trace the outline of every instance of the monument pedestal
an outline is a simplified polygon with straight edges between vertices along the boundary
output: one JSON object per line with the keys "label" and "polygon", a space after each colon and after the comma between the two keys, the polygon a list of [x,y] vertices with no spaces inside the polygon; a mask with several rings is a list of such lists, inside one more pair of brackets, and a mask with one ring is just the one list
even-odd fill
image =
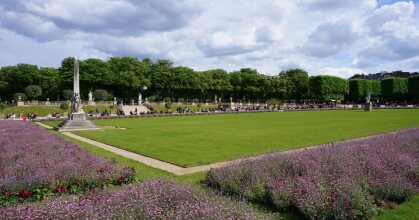
{"label": "monument pedestal", "polygon": [[372,103],[370,102],[366,102],[364,106],[364,110],[367,111],[372,111]]}
{"label": "monument pedestal", "polygon": [[80,130],[91,130],[98,129],[91,121],[87,120],[86,119],[85,114],[82,112],[76,112],[78,113],[73,113],[69,115],[67,120],[61,125],[57,128],[57,130],[62,132]]}

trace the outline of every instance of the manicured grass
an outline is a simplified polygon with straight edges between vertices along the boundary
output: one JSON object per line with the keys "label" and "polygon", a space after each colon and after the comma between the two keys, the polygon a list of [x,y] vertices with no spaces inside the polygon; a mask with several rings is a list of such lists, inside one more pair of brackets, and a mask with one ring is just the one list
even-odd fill
{"label": "manicured grass", "polygon": [[65,111],[62,110],[58,107],[60,106],[13,106],[15,107],[10,107],[3,110],[4,115],[9,114],[16,114],[17,116],[21,113],[27,114],[30,113],[36,113],[39,115],[37,116],[43,117],[48,116],[46,115],[51,114],[54,112],[59,112],[63,115]]}
{"label": "manicured grass", "polygon": [[134,152],[187,167],[206,164],[260,154],[268,152],[279,151],[308,146],[345,139],[366,136],[411,127],[419,126],[419,110],[377,110],[370,112],[353,110],[349,111],[322,111],[288,112],[258,113],[222,115],[209,115],[201,116],[179,117],[135,118],[94,120],[94,123],[100,126],[119,126],[127,130],[111,129],[99,131],[79,131],[74,133],[88,138],[112,145]]}
{"label": "manicured grass", "polygon": [[375,220],[408,220],[406,219],[413,220],[418,220],[419,218],[419,195],[417,195],[410,200],[401,204],[394,209],[390,210],[386,210],[383,214],[375,218]]}
{"label": "manicured grass", "polygon": [[[196,112],[198,109],[207,110],[210,108],[218,108],[218,106],[214,105],[202,105],[199,109],[197,105],[179,105],[176,103],[172,103],[171,110],[172,112],[176,112],[176,109],[180,107],[182,109],[186,107],[190,110]],[[151,107],[155,110],[160,112],[161,111],[166,111],[165,105],[161,104],[151,104]]]}
{"label": "manicured grass", "polygon": [[[165,171],[151,167],[130,159],[124,157],[102,149],[89,144],[70,137],[64,135],[57,131],[49,130],[51,132],[61,136],[65,139],[74,143],[100,156],[110,159],[115,159],[119,163],[129,166],[134,167],[136,172],[136,176],[139,180],[143,180],[148,179],[154,177],[173,177],[175,176]],[[192,182],[194,181],[189,181]]]}

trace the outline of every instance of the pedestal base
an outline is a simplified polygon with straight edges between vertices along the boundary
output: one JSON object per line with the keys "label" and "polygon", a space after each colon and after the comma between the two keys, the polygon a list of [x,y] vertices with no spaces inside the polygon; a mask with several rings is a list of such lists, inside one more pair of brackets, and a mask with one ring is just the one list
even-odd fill
{"label": "pedestal base", "polygon": [[84,113],[73,113],[69,115],[68,118],[63,124],[56,128],[59,131],[64,132],[68,131],[85,130],[92,130],[99,129],[90,121],[88,119],[87,121]]}
{"label": "pedestal base", "polygon": [[372,111],[372,103],[371,102],[367,102],[366,104],[365,102],[364,110],[367,111]]}

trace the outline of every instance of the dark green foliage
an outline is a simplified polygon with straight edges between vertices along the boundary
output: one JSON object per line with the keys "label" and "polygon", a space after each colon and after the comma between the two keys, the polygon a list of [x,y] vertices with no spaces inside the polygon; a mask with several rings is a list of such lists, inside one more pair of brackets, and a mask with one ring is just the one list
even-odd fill
{"label": "dark green foliage", "polygon": [[108,94],[106,90],[105,90],[97,89],[99,90],[95,90],[93,94],[94,99],[100,101],[107,100],[108,98]]}
{"label": "dark green foliage", "polygon": [[351,99],[356,100],[364,99],[369,95],[373,96],[371,97],[376,97],[380,95],[381,93],[381,85],[380,81],[361,79],[355,79],[349,81],[349,95]]}
{"label": "dark green foliage", "polygon": [[321,101],[342,100],[343,100],[345,95],[349,93],[348,83],[347,81],[338,77],[332,76],[328,76],[324,75],[322,76],[314,76],[310,78],[310,94],[313,99]]}
{"label": "dark green foliage", "polygon": [[370,87],[371,89],[371,94],[374,98],[375,97],[381,96],[381,82],[376,80],[372,80],[368,82],[372,85]]}
{"label": "dark green foliage", "polygon": [[419,76],[414,76],[409,78],[408,79],[408,92],[411,97],[416,101],[419,101]]}
{"label": "dark green foliage", "polygon": [[5,109],[7,108],[7,106],[4,102],[0,102],[0,112]]}
{"label": "dark green foliage", "polygon": [[36,85],[30,85],[25,88],[25,93],[26,93],[28,97],[35,99],[38,97],[40,97],[42,94],[42,88]]}
{"label": "dark green foliage", "polygon": [[309,77],[307,72],[303,70],[299,69],[291,69],[287,70],[280,73],[280,77],[285,80],[286,88],[286,95],[287,99],[290,99],[299,100],[307,97],[308,93],[309,85]]}
{"label": "dark green foliage", "polygon": [[390,100],[401,100],[408,92],[408,88],[407,79],[405,78],[389,78],[381,81],[382,96],[387,99]]}
{"label": "dark green foliage", "polygon": [[60,109],[65,111],[69,109],[69,102],[68,101],[64,101],[61,105],[60,103]]}
{"label": "dark green foliage", "polygon": [[67,90],[63,90],[63,96],[64,100],[71,100],[72,94],[73,96],[73,91],[71,90],[65,89]]}
{"label": "dark green foliage", "polygon": [[167,110],[171,109],[172,103],[170,102],[166,102],[165,105],[166,110]]}
{"label": "dark green foliage", "polygon": [[17,101],[18,101],[20,95],[21,101],[26,101],[27,99],[27,95],[24,93],[19,92],[21,93],[16,93],[13,95],[13,99]]}
{"label": "dark green foliage", "polygon": [[[218,100],[227,101],[232,97],[234,101],[240,101],[265,102],[271,99],[288,100],[316,99],[324,101],[331,99],[341,100],[348,92],[348,86],[343,83],[344,79],[332,78],[314,78],[312,83],[306,71],[298,69],[291,69],[282,72],[277,76],[269,76],[261,74],[257,70],[249,68],[243,68],[238,71],[228,72],[221,69],[216,69],[204,71],[196,71],[188,67],[180,66],[174,66],[171,60],[161,60],[153,61],[147,58],[140,60],[134,57],[112,57],[107,60],[93,59],[80,60],[80,78],[81,98],[86,99],[89,91],[104,90],[108,93],[107,97],[94,97],[98,100],[113,100],[113,96],[124,102],[137,98],[139,93],[150,101],[161,101],[166,97],[170,97],[172,101],[190,101],[194,99],[201,102]],[[15,66],[5,66],[0,69],[0,100],[11,100],[14,93],[24,91],[28,85],[38,85],[42,90],[42,94],[38,96],[28,96],[42,100],[48,99],[52,100],[57,99],[70,100],[73,92],[68,89],[73,87],[73,79],[74,57],[69,57],[62,60],[61,65],[58,69],[27,64],[19,64]],[[369,93],[374,98],[381,98],[381,81],[363,80],[354,80],[350,83],[350,93],[348,97],[354,100],[363,100]],[[393,92],[387,92],[387,99],[407,100],[407,85],[400,91],[401,83],[390,83],[398,86]]]}

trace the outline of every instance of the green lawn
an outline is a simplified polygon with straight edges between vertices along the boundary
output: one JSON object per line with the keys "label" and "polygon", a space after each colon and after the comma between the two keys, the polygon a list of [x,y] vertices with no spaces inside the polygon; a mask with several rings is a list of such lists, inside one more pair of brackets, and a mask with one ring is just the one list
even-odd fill
{"label": "green lawn", "polygon": [[[182,109],[186,107],[190,110],[196,112],[198,109],[207,110],[210,108],[218,108],[218,106],[216,105],[202,105],[199,109],[197,105],[179,105],[176,103],[172,103],[171,107],[171,111],[174,112],[176,112],[176,109],[180,107]],[[152,104],[150,105],[154,110],[159,111],[166,111],[165,105],[163,104]]]}
{"label": "green lawn", "polygon": [[410,200],[401,204],[394,209],[392,210],[387,210],[381,215],[375,218],[375,220],[418,220],[419,218],[419,195],[416,195]]}
{"label": "green lawn", "polygon": [[364,136],[411,127],[419,126],[419,110],[377,110],[369,112],[351,110],[353,111],[317,111],[258,113],[222,115],[208,115],[202,116],[180,117],[135,118],[117,119],[93,120],[98,126],[119,126],[127,129],[106,129],[99,131],[79,131],[74,133],[82,136],[112,145],[134,152],[187,167],[206,164],[269,152],[285,150],[351,138]]}

